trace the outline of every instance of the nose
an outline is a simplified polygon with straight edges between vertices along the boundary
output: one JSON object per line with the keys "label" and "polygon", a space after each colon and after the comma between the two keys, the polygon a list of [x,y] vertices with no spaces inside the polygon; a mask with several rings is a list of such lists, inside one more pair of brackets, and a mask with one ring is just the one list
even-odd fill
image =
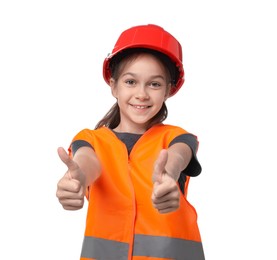
{"label": "nose", "polygon": [[145,86],[139,86],[138,85],[137,90],[135,95],[136,99],[142,100],[146,100],[150,98],[149,97],[147,90]]}

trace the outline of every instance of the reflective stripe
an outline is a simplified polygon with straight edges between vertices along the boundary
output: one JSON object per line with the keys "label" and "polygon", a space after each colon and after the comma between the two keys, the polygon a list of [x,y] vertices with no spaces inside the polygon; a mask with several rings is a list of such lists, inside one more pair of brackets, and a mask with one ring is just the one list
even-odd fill
{"label": "reflective stripe", "polygon": [[85,237],[83,243],[82,251],[81,253],[81,257],[88,258],[98,259],[109,260],[127,260],[128,258],[129,243],[124,243],[111,240],[95,238],[93,237]]}
{"label": "reflective stripe", "polygon": [[[192,241],[188,240],[173,238],[157,236],[141,235],[135,235],[134,247],[133,252],[133,256],[140,256],[171,259],[180,260],[205,260],[202,244],[201,242]],[[82,251],[81,256],[85,258],[101,259],[108,260],[127,260],[128,256],[129,244],[110,240],[91,237],[85,237],[84,239]]]}
{"label": "reflective stripe", "polygon": [[178,260],[205,260],[202,244],[201,242],[167,237],[154,236],[140,235],[135,235],[135,239],[134,246],[133,256],[146,256],[160,258],[166,258]]}

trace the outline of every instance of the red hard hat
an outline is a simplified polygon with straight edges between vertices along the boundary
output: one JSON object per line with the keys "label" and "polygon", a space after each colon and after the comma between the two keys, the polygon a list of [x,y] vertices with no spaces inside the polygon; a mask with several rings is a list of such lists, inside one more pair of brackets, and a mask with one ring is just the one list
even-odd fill
{"label": "red hard hat", "polygon": [[104,60],[103,67],[103,76],[105,81],[109,84],[111,73],[109,65],[112,58],[120,52],[126,49],[135,48],[143,48],[152,49],[160,52],[168,56],[172,61],[175,65],[179,73],[178,79],[175,79],[175,86],[172,86],[170,93],[170,96],[172,96],[180,89],[184,82],[184,70],[182,60],[182,48],[179,42],[169,33],[159,26],[151,24],[143,25],[132,27],[122,32],[117,41],[111,54]]}

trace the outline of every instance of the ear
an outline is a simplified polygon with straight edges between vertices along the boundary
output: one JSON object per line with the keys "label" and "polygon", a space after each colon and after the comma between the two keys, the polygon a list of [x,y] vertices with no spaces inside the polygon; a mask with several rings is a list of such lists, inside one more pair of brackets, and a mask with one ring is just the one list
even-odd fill
{"label": "ear", "polygon": [[169,96],[172,84],[170,83],[169,83],[166,89],[165,97],[164,101],[166,101]]}
{"label": "ear", "polygon": [[115,80],[112,78],[110,78],[109,83],[109,85],[111,89],[112,94],[116,99],[117,97],[117,90]]}

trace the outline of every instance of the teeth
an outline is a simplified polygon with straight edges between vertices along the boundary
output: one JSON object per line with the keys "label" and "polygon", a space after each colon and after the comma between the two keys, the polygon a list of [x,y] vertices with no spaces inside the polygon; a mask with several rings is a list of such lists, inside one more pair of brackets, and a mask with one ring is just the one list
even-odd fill
{"label": "teeth", "polygon": [[142,109],[149,107],[147,106],[134,106],[135,108]]}

